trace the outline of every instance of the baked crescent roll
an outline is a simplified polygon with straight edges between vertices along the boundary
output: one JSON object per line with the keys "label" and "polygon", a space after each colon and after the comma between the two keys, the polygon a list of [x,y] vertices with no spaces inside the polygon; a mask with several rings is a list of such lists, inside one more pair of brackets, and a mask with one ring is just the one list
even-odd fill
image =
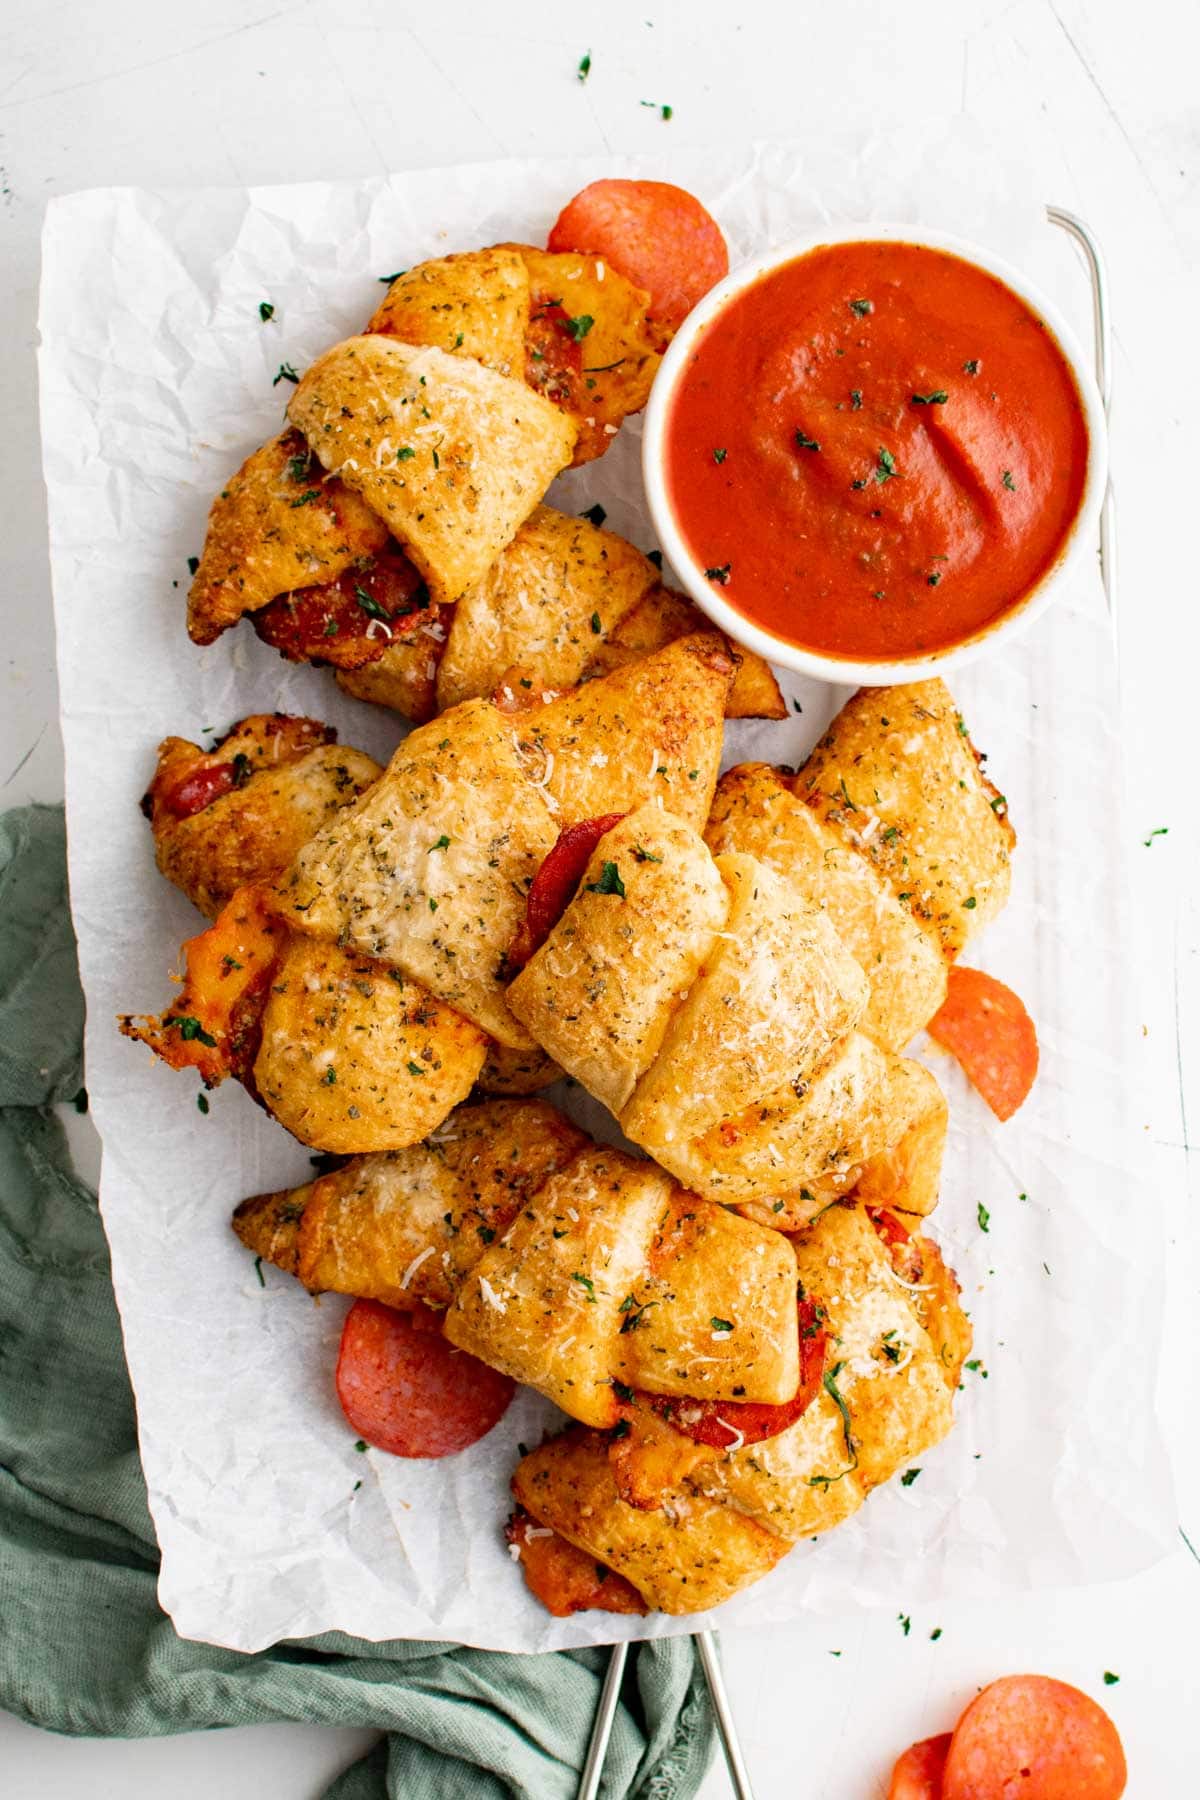
{"label": "baked crescent roll", "polygon": [[839,713],[796,778],[793,788],[821,821],[863,856],[916,919],[936,934],[947,957],[953,958],[1007,903],[1015,838],[1004,797],[981,772],[981,762],[951,695],[940,679],[893,688],[860,690]]}
{"label": "baked crescent roll", "polygon": [[324,469],[359,494],[402,546],[424,578],[435,601],[455,601],[484,574],[572,455],[575,427],[551,402],[470,358],[381,336],[364,336],[341,343],[318,359],[301,380],[287,409],[290,422],[301,430]]}
{"label": "baked crescent roll", "polygon": [[[696,1459],[677,1483],[652,1493],[643,1482],[636,1505],[621,1494],[628,1476],[631,1436],[572,1429],[522,1457],[513,1479],[513,1493],[535,1527],[552,1531],[631,1582],[648,1608],[677,1614],[706,1610],[768,1572],[793,1543],[831,1528],[858,1509],[870,1491],[942,1440],[952,1425],[952,1402],[971,1332],[957,1299],[957,1285],[930,1239],[905,1240],[898,1258],[893,1220],[882,1234],[860,1206],[838,1204],[793,1242],[802,1289],[819,1300],[827,1337],[823,1380],[800,1417],[780,1432]],[[537,1558],[526,1555],[525,1532],[513,1535],[537,1591],[554,1607],[557,1591],[537,1585]],[[645,1454],[653,1470],[663,1468],[655,1428],[649,1427]],[[588,1603],[605,1605],[602,1585]],[[897,1274],[898,1259],[917,1279]]]}
{"label": "baked crescent roll", "polygon": [[581,517],[574,517],[543,505],[538,506],[479,582],[460,599],[437,673],[437,698],[439,711],[467,699],[491,695],[516,665],[533,667],[542,686],[559,690],[576,686],[587,669],[598,640],[609,635],[660,579],[654,565],[631,543]]}
{"label": "baked crescent roll", "polygon": [[[549,1055],[615,1112],[622,1130],[690,1189],[729,1204],[769,1203],[782,1222],[799,1224],[869,1173],[876,1197],[902,1205],[897,1188],[917,1161],[923,1178],[940,1157],[941,1139],[926,1117],[934,1114],[944,1136],[945,1105],[931,1075],[882,1052],[855,1029],[868,1000],[868,982],[823,912],[766,865],[738,854],[713,858],[695,828],[651,801],[612,825],[597,841],[573,898],[508,989],[508,1007]],[[919,1120],[925,1127],[921,1158],[904,1159],[895,1152]]]}
{"label": "baked crescent roll", "polygon": [[[644,405],[662,349],[661,334],[645,320],[648,297],[597,258],[547,254],[525,246],[502,246],[426,262],[398,276],[365,329],[372,337],[450,357],[502,385],[465,376],[474,404],[457,397],[444,420],[427,390],[415,402],[415,416],[428,430],[409,447],[448,452],[441,481],[413,480],[408,498],[424,486],[447,512],[446,488],[455,458],[460,520],[479,549],[478,512],[486,504],[493,535],[508,511],[521,523],[560,467],[601,454],[627,413]],[[421,524],[412,507],[379,509],[372,501],[395,484],[377,484],[360,499],[361,482],[322,477],[311,468],[310,441],[293,429],[252,455],[213,503],[206,540],[189,596],[188,629],[195,642],[208,643],[242,616],[281,596],[329,583],[387,545],[397,516],[407,525]],[[518,509],[509,488],[534,476],[555,440],[562,455]],[[443,557],[434,586],[438,598],[455,598],[466,580],[445,595],[456,565]],[[503,460],[517,446],[522,467],[506,471]],[[500,437],[463,438],[474,423]],[[513,416],[528,413],[527,430],[514,432]],[[519,386],[533,401],[527,410],[513,390]],[[366,398],[363,383],[351,383],[352,394]],[[415,434],[406,427],[397,449]],[[377,435],[367,459],[380,449]]]}
{"label": "baked crescent roll", "polygon": [[[706,628],[706,617],[684,595],[659,583],[653,587],[607,636],[601,638],[582,674],[602,674],[656,651],[675,638]],[[754,653],[738,646],[734,652],[738,665],[726,709],[727,718],[754,717],[780,720],[788,715],[786,705],[769,663]]]}
{"label": "baked crescent roll", "polygon": [[266,713],[241,720],[207,752],[188,740],[170,736],[159,745],[156,772],[141,805],[152,826],[158,869],[212,919],[239,888],[281,875],[298,851],[338,810],[362,794],[383,772],[363,751],[336,746],[336,730],[315,720]]}
{"label": "baked crescent roll", "polygon": [[[652,785],[684,780],[702,810],[715,774],[731,666],[715,633],[671,645],[644,663],[589,683],[582,714],[568,695],[528,716],[510,717],[486,701],[471,701],[409,735],[385,772],[353,805],[325,809],[320,827],[280,873],[277,845],[305,837],[308,790],[257,774],[188,821],[198,838],[189,884],[199,892],[204,845],[216,842],[227,865],[250,877],[209,931],[186,945],[187,981],[175,1004],[159,1017],[124,1020],[122,1028],[176,1067],[195,1067],[210,1086],[233,1073],[294,1133],[318,1148],[352,1152],[399,1147],[424,1136],[474,1084],[519,1094],[556,1077],[557,1069],[507,1007],[506,957],[525,912],[527,889],[577,803],[623,809]],[[213,768],[236,780],[236,765],[192,751],[196,787],[203,788]],[[239,835],[256,788],[271,825]],[[651,778],[649,755],[624,763],[641,730],[662,773]],[[598,754],[591,730],[605,721],[616,755]],[[358,772],[365,782],[376,766],[363,757]],[[203,816],[219,808],[223,815],[207,827]]]}
{"label": "baked crescent roll", "polygon": [[162,1016],[120,1020],[122,1033],[146,1044],[172,1068],[195,1068],[208,1088],[232,1075],[301,1142],[319,1150],[342,1153],[407,1145],[424,1137],[469,1093],[484,1064],[487,1038],[477,1026],[396,969],[333,942],[319,942],[288,928],[269,889],[248,887],[235,894],[210,928],[185,944],[186,974],[179,997]]}
{"label": "baked crescent roll", "polygon": [[795,1257],[789,1239],[685,1193],[654,1165],[591,1143],[544,1103],[494,1101],[460,1109],[424,1143],[395,1154],[362,1157],[296,1191],[257,1196],[238,1207],[233,1226],[248,1248],[287,1269],[313,1290],[332,1289],[402,1307],[423,1303],[445,1310],[444,1331],[454,1344],[554,1399],[569,1415],[594,1425],[615,1426],[632,1395],[685,1397],[696,1402],[786,1404],[801,1381]]}

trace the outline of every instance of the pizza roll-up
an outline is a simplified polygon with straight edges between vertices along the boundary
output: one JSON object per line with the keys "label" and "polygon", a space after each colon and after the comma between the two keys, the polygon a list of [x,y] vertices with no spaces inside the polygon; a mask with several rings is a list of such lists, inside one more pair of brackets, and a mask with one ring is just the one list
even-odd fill
{"label": "pizza roll-up", "polygon": [[1014,834],[1003,799],[985,778],[948,690],[937,681],[860,692],[842,709],[804,767],[796,774],[757,763],[732,768],[719,783],[705,837],[713,852],[744,851],[767,863],[822,909],[871,981],[871,995],[859,1027],[885,1050],[899,1051],[932,1018],[946,998],[948,962],[1007,899]]}
{"label": "pizza roll-up", "polygon": [[[878,1198],[915,1212],[933,1205],[945,1125],[945,1104],[933,1078],[917,1065],[884,1052],[855,1029],[869,998],[868,981],[823,913],[768,866],[742,854],[713,857],[693,826],[651,802],[614,823],[597,841],[572,899],[508,990],[509,1006],[547,1053],[614,1111],[623,1130],[692,1190],[730,1204],[768,1204],[776,1224],[798,1225],[867,1176]],[[912,1194],[897,1188],[919,1163]]]}
{"label": "pizza roll-up", "polygon": [[958,1286],[930,1239],[909,1237],[887,1219],[882,1232],[864,1207],[839,1203],[793,1241],[802,1292],[817,1303],[824,1343],[821,1379],[802,1414],[778,1433],[703,1448],[670,1486],[629,1479],[630,1464],[642,1463],[654,1474],[670,1473],[642,1400],[626,1406],[620,1433],[573,1428],[522,1457],[512,1483],[520,1511],[510,1530],[533,1591],[556,1613],[608,1604],[608,1583],[580,1580],[582,1564],[601,1564],[621,1578],[612,1591],[619,1611],[631,1610],[627,1581],[643,1608],[682,1615],[715,1606],[770,1571],[794,1543],[831,1528],[856,1511],[870,1491],[939,1442],[951,1428],[953,1396],[970,1342],[970,1326],[957,1301]]}
{"label": "pizza roll-up", "polygon": [[[481,1077],[506,1091],[522,1092],[554,1072],[507,1005],[506,955],[526,911],[526,892],[580,799],[623,809],[658,791],[678,794],[699,824],[715,787],[724,701],[734,671],[718,635],[702,633],[524,716],[510,717],[486,701],[470,701],[410,735],[398,748],[386,773],[354,802],[326,820],[274,883],[265,868],[233,896],[208,932],[188,943],[184,991],[160,1018],[125,1020],[121,1029],[147,1043],[173,1067],[195,1067],[209,1086],[233,1074],[293,1133],[315,1148],[346,1153],[403,1147],[427,1135]],[[615,747],[611,759],[595,747],[605,740]]]}
{"label": "pizza roll-up", "polygon": [[[645,297],[599,259],[554,257],[515,245],[432,260],[398,276],[361,337],[335,347],[302,380],[288,412],[293,429],[252,455],[214,501],[205,545],[189,596],[189,632],[202,644],[277,597],[333,582],[396,539],[439,599],[453,599],[484,571],[563,466],[601,453],[625,414],[644,405],[658,363],[661,338],[645,324]],[[584,372],[583,342],[597,329],[614,367]],[[374,471],[385,476],[404,449],[412,451],[409,483],[363,480]],[[325,408],[348,406],[352,416],[332,443]],[[587,292],[589,306],[572,315],[561,304],[570,287]],[[556,281],[563,294],[545,294],[531,279],[526,254],[536,259],[538,280]]]}
{"label": "pizza roll-up", "polygon": [[170,736],[159,745],[156,772],[141,805],[154,833],[156,861],[162,873],[212,919],[239,888],[280,875],[303,846],[333,814],[363,793],[383,771],[366,753],[336,744],[336,730],[315,720],[268,713],[250,716],[236,724],[207,752],[188,740]]}
{"label": "pizza roll-up", "polygon": [[450,1343],[553,1399],[570,1416],[595,1427],[616,1427],[631,1405],[718,1408],[735,1416],[743,1405],[780,1413],[795,1400],[802,1375],[796,1258],[789,1239],[685,1192],[652,1164],[592,1143],[544,1102],[499,1100],[460,1109],[426,1143],[395,1153],[358,1158],[296,1191],[257,1196],[238,1206],[233,1226],[249,1249],[295,1274],[309,1289],[347,1292],[402,1309],[425,1304],[441,1312]]}
{"label": "pizza roll-up", "polygon": [[[667,596],[652,562],[611,533],[537,505],[558,468],[600,454],[625,416],[645,404],[664,336],[645,322],[646,297],[598,258],[503,246],[428,262],[396,278],[362,336],[333,348],[303,378],[289,408],[289,427],[249,457],[216,499],[189,601],[189,631],[204,644],[248,613],[260,635],[290,659],[329,663],[349,691],[420,721],[463,699],[489,695],[513,666],[532,669],[544,688],[575,685],[595,652],[643,602],[658,622],[653,648],[699,627],[699,617],[679,596]],[[783,701],[766,664],[748,654],[731,710],[782,717]]]}

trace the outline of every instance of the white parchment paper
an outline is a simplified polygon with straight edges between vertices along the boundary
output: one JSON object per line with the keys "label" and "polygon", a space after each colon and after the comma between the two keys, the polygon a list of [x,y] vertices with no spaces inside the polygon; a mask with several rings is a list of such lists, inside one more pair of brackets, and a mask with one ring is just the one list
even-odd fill
{"label": "white parchment paper", "polygon": [[[361,326],[381,295],[377,278],[429,256],[509,238],[540,242],[559,207],[585,181],[611,172],[675,179],[704,197],[727,231],[734,259],[828,221],[904,220],[957,231],[1014,260],[1086,324],[1085,282],[1044,220],[1036,176],[993,162],[965,128],[956,136],[910,134],[904,144],[792,144],[672,156],[466,166],[349,184],[177,193],[105,189],[51,202],[46,223],[41,318],[42,417],[66,755],[71,887],[88,1008],[87,1082],[104,1149],[101,1196],[162,1563],[160,1598],[182,1634],[245,1650],[334,1628],[374,1639],[422,1636],[525,1651],[694,1628],[696,1620],[551,1619],[528,1595],[500,1535],[519,1441],[536,1442],[554,1409],[525,1392],[490,1437],[458,1458],[426,1465],[358,1451],[333,1395],[332,1372],[345,1300],[312,1300],[282,1272],[256,1269],[228,1228],[230,1208],[243,1195],[307,1178],[309,1156],[231,1083],[199,1114],[194,1085],[115,1033],[117,1011],[159,1010],[197,914],[157,875],[139,801],[164,734],[203,739],[249,711],[278,708],[329,718],[347,741],[385,758],[403,729],[391,716],[343,697],[327,672],[289,667],[244,627],[201,652],[184,635],[187,557],[200,551],[209,500],[231,470],[277,426],[291,388],[272,377]],[[960,1271],[981,1367],[965,1374],[957,1429],[907,1489],[893,1482],[835,1534],[797,1548],[771,1576],[721,1609],[723,1624],[771,1622],[808,1610],[917,1602],[1127,1575],[1171,1548],[1175,1512],[1152,1404],[1162,1295],[1162,1220],[1158,1196],[1140,1183],[1125,1067],[1138,1019],[1127,973],[1115,677],[1099,579],[1090,567],[1026,640],[951,682],[1020,834],[1013,901],[975,956],[1021,991],[1038,1020],[1043,1066],[1032,1099],[1000,1127],[947,1058],[927,1053],[952,1102],[952,1125],[936,1231]],[[561,480],[551,498],[567,508],[603,501],[613,527],[649,547],[633,421],[601,462]],[[846,694],[791,677],[784,687],[803,709],[783,725],[732,725],[726,758],[798,762]]]}

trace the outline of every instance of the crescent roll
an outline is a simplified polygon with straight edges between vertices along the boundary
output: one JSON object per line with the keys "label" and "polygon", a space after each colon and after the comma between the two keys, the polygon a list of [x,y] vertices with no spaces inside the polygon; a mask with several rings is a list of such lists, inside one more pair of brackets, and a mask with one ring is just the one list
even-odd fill
{"label": "crescent roll", "polygon": [[738,1205],[768,1202],[784,1224],[801,1223],[819,1206],[848,1192],[868,1170],[877,1194],[901,1205],[897,1188],[911,1168],[895,1151],[919,1121],[924,1125],[922,1173],[939,1158],[946,1110],[934,1078],[879,1050],[856,1029],[868,999],[868,982],[824,914],[770,867],[744,855],[713,857],[694,828],[652,802],[631,812],[599,838],[573,899],[507,991],[508,1006],[547,1053],[614,1111],[623,1131],[681,1181],[708,1198]]}
{"label": "crescent roll", "polygon": [[[332,762],[320,778],[286,780],[257,766],[323,732],[311,722],[246,721],[217,753],[177,744],[151,803],[158,841],[175,845],[169,871],[202,899],[235,872],[249,880],[232,895],[209,931],[185,945],[187,975],[176,1002],[158,1017],[125,1019],[121,1028],[176,1068],[194,1067],[209,1086],[232,1074],[293,1133],[316,1148],[348,1153],[402,1147],[423,1138],[477,1082],[490,1091],[525,1094],[560,1072],[507,1007],[506,961],[533,877],[580,802],[614,812],[696,769],[688,794],[701,817],[715,778],[731,665],[716,634],[701,634],[588,685],[582,710],[570,694],[528,716],[511,717],[486,701],[470,701],[410,735],[380,778],[371,760]],[[210,802],[181,822],[166,816],[184,781]],[[263,749],[239,765],[224,752],[242,740]],[[304,839],[314,817],[319,827],[280,871],[281,847]],[[231,786],[214,800],[203,789],[215,777]],[[595,760],[604,733],[620,754]],[[350,805],[346,774],[365,789]],[[333,747],[317,745],[307,756],[334,756]]]}
{"label": "crescent roll", "polygon": [[[819,1300],[828,1337],[822,1383],[799,1419],[777,1434],[698,1459],[676,1485],[638,1494],[638,1505],[622,1496],[620,1474],[629,1439],[574,1428],[523,1456],[513,1478],[513,1493],[528,1519],[631,1582],[646,1608],[680,1615],[706,1610],[768,1573],[794,1543],[832,1528],[859,1509],[869,1492],[943,1439],[952,1426],[952,1403],[971,1332],[957,1299],[957,1285],[930,1239],[916,1237],[905,1248],[920,1270],[916,1282],[898,1277],[893,1253],[860,1206],[841,1204],[830,1208],[809,1231],[793,1240],[802,1288]],[[561,1610],[561,1584],[540,1582],[538,1557],[527,1554],[528,1531],[512,1534],[534,1590],[555,1610]],[[603,1584],[586,1603],[604,1606]]]}
{"label": "crescent roll", "polygon": [[234,1228],[248,1248],[287,1269],[313,1290],[332,1289],[402,1308],[424,1303],[442,1312],[449,1341],[554,1399],[569,1415],[594,1426],[615,1427],[632,1394],[682,1397],[699,1402],[784,1404],[794,1397],[801,1377],[796,1262],[789,1239],[685,1192],[653,1165],[590,1142],[544,1102],[495,1101],[460,1109],[424,1143],[394,1154],[360,1157],[298,1190],[247,1199],[235,1212]]}

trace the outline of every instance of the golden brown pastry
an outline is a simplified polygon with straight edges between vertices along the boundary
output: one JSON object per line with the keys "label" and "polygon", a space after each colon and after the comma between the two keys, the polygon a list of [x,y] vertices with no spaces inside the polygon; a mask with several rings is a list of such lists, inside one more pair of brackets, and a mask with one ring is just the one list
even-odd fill
{"label": "golden brown pastry", "polygon": [[[622,1436],[572,1429],[522,1457],[512,1487],[525,1516],[631,1582],[647,1608],[678,1614],[705,1611],[766,1574],[794,1543],[833,1527],[859,1508],[870,1491],[937,1444],[951,1428],[953,1396],[970,1342],[970,1327],[957,1301],[957,1285],[928,1238],[907,1239],[892,1220],[881,1233],[860,1206],[837,1204],[793,1242],[802,1289],[819,1299],[826,1342],[821,1387],[799,1418],[777,1434],[737,1444],[695,1461],[674,1485],[636,1487],[637,1503],[623,1496],[623,1468],[641,1421]],[[527,1529],[515,1535],[531,1586],[556,1611],[579,1603],[556,1573],[572,1566],[565,1557],[547,1578],[545,1556],[526,1555]],[[664,1467],[652,1426],[642,1456],[653,1470]],[[581,1603],[604,1606],[603,1583]]]}
{"label": "golden brown pastry", "polygon": [[[587,719],[604,721],[617,755],[593,765],[598,740],[581,731],[570,695],[537,711],[554,751],[530,735],[529,721],[482,701],[469,702],[409,735],[378,782],[335,815],[332,811],[280,876],[271,836],[239,836],[242,815],[232,810],[211,831],[229,865],[252,878],[227,904],[211,929],[185,946],[187,973],[182,993],[163,1016],[123,1021],[124,1033],[146,1043],[173,1067],[195,1067],[209,1086],[233,1074],[293,1133],[317,1148],[347,1152],[399,1147],[420,1140],[479,1081],[493,1091],[525,1093],[558,1073],[506,1005],[507,953],[525,914],[527,888],[581,799],[616,811],[650,785],[648,755],[627,768],[623,757],[641,729],[663,763],[662,784],[693,766],[706,777],[690,785],[703,807],[715,773],[731,667],[715,634],[673,644],[645,663],[587,685]],[[306,789],[276,787],[255,776],[273,803],[276,837],[303,837]],[[207,811],[251,792],[250,780]],[[202,810],[195,818],[199,852],[205,843]]]}
{"label": "golden brown pastry", "polygon": [[270,714],[250,716],[236,724],[207,752],[188,740],[170,736],[159,745],[156,772],[141,805],[153,828],[158,868],[212,919],[239,888],[278,876],[321,825],[366,790],[382,772],[379,765],[358,749],[337,747],[335,730],[315,720]]}
{"label": "golden brown pastry", "polygon": [[[919,1211],[911,1167],[919,1161],[922,1178],[939,1159],[946,1107],[932,1075],[882,1051],[855,1029],[868,1001],[868,982],[822,912],[766,864],[733,853],[714,859],[694,827],[650,801],[613,824],[596,843],[575,894],[507,991],[508,1006],[547,1053],[615,1112],[623,1132],[696,1193],[731,1204],[768,1204],[781,1224],[799,1224],[868,1173],[878,1198]],[[900,1157],[897,1147],[920,1123],[919,1156]]]}
{"label": "golden brown pastry", "polygon": [[821,821],[859,852],[916,919],[935,931],[947,956],[953,958],[1008,901],[1014,836],[1005,799],[981,771],[981,761],[951,694],[940,680],[892,688],[860,690],[839,713],[796,778],[795,791]]}
{"label": "golden brown pastry", "polygon": [[651,1164],[591,1143],[543,1102],[496,1101],[459,1109],[425,1143],[391,1155],[362,1157],[298,1190],[255,1197],[238,1207],[233,1226],[248,1248],[294,1273],[312,1290],[331,1289],[405,1308],[422,1302],[445,1311],[444,1332],[455,1345],[553,1398],[571,1416],[596,1426],[615,1426],[632,1396],[685,1398],[699,1407],[756,1403],[775,1408],[794,1400],[801,1377],[795,1255],[787,1238],[687,1194]]}

